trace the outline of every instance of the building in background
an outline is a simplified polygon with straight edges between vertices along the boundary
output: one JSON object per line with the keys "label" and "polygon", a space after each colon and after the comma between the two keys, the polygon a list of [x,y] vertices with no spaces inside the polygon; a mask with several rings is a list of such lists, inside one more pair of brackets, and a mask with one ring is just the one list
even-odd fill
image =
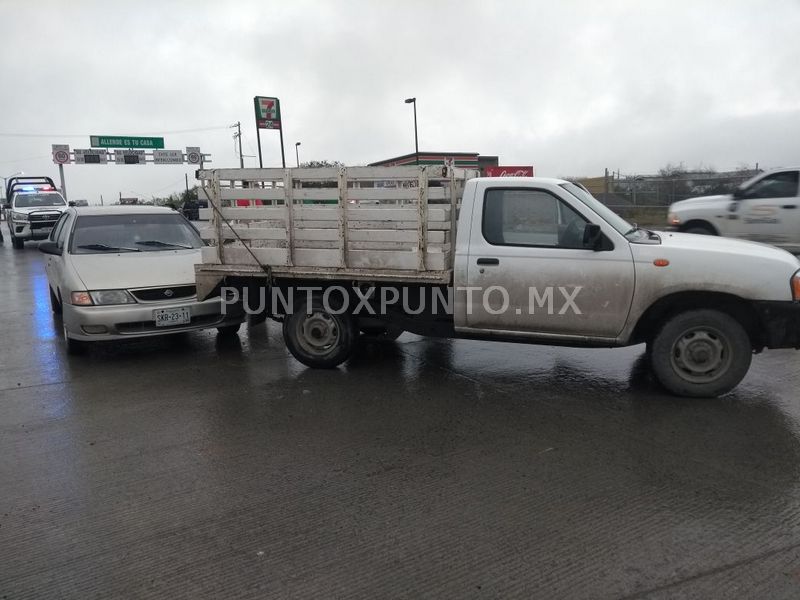
{"label": "building in background", "polygon": [[451,161],[456,168],[479,169],[483,175],[487,167],[498,167],[498,156],[483,156],[474,152],[436,152],[420,151],[419,154],[412,153],[375,162],[368,166],[412,166],[417,164],[424,165],[442,165],[447,164]]}

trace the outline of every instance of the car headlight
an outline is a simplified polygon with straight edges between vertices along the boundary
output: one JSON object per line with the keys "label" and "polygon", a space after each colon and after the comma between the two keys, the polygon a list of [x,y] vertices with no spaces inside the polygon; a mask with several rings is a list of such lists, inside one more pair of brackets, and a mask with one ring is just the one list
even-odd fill
{"label": "car headlight", "polygon": [[12,211],[11,216],[12,220],[17,221],[23,221],[27,222],[29,219],[28,215],[25,213],[16,212]]}
{"label": "car headlight", "polygon": [[136,300],[125,290],[99,290],[97,291],[82,291],[72,292],[70,298],[71,304],[79,306],[104,305],[115,305],[136,303]]}
{"label": "car headlight", "polygon": [[668,224],[673,225],[680,225],[681,221],[680,217],[676,214],[676,213],[670,212],[667,217]]}
{"label": "car headlight", "polygon": [[136,300],[125,290],[98,290],[96,291],[90,291],[89,294],[92,300],[95,305],[115,305],[136,303]]}

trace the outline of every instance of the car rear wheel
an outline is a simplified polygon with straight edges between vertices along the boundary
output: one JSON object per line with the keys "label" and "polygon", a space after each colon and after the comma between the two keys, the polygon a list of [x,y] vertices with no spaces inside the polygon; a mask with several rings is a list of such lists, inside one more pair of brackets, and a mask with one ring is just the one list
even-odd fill
{"label": "car rear wheel", "polygon": [[715,397],[731,391],[746,375],[752,360],[752,346],[748,335],[743,326],[731,316],[720,311],[703,309],[683,312],[671,318],[654,337],[651,344],[651,364],[655,375],[665,388],[677,395],[691,397]]}
{"label": "car rear wheel", "polygon": [[706,226],[700,225],[694,225],[684,230],[685,233],[689,233],[701,235],[716,235],[714,231],[710,228]]}

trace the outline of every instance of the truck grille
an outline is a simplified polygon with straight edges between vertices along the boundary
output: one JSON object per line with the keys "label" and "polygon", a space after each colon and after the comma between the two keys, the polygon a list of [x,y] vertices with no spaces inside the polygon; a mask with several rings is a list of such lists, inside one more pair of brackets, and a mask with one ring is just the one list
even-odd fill
{"label": "truck grille", "polygon": [[148,302],[170,301],[172,300],[195,297],[196,293],[196,289],[194,285],[179,285],[177,286],[131,290],[132,295],[139,301]]}

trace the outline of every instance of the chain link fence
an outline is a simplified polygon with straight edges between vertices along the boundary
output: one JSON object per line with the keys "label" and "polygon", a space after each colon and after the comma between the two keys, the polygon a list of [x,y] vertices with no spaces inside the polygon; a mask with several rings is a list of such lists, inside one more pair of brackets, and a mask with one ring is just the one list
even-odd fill
{"label": "chain link fence", "polygon": [[608,172],[603,176],[575,179],[583,185],[596,197],[621,216],[640,225],[665,226],[668,208],[672,203],[694,197],[723,194],[730,194],[745,181],[761,172],[758,168],[724,172],[702,171],[679,171],[654,175],[624,175]]}

